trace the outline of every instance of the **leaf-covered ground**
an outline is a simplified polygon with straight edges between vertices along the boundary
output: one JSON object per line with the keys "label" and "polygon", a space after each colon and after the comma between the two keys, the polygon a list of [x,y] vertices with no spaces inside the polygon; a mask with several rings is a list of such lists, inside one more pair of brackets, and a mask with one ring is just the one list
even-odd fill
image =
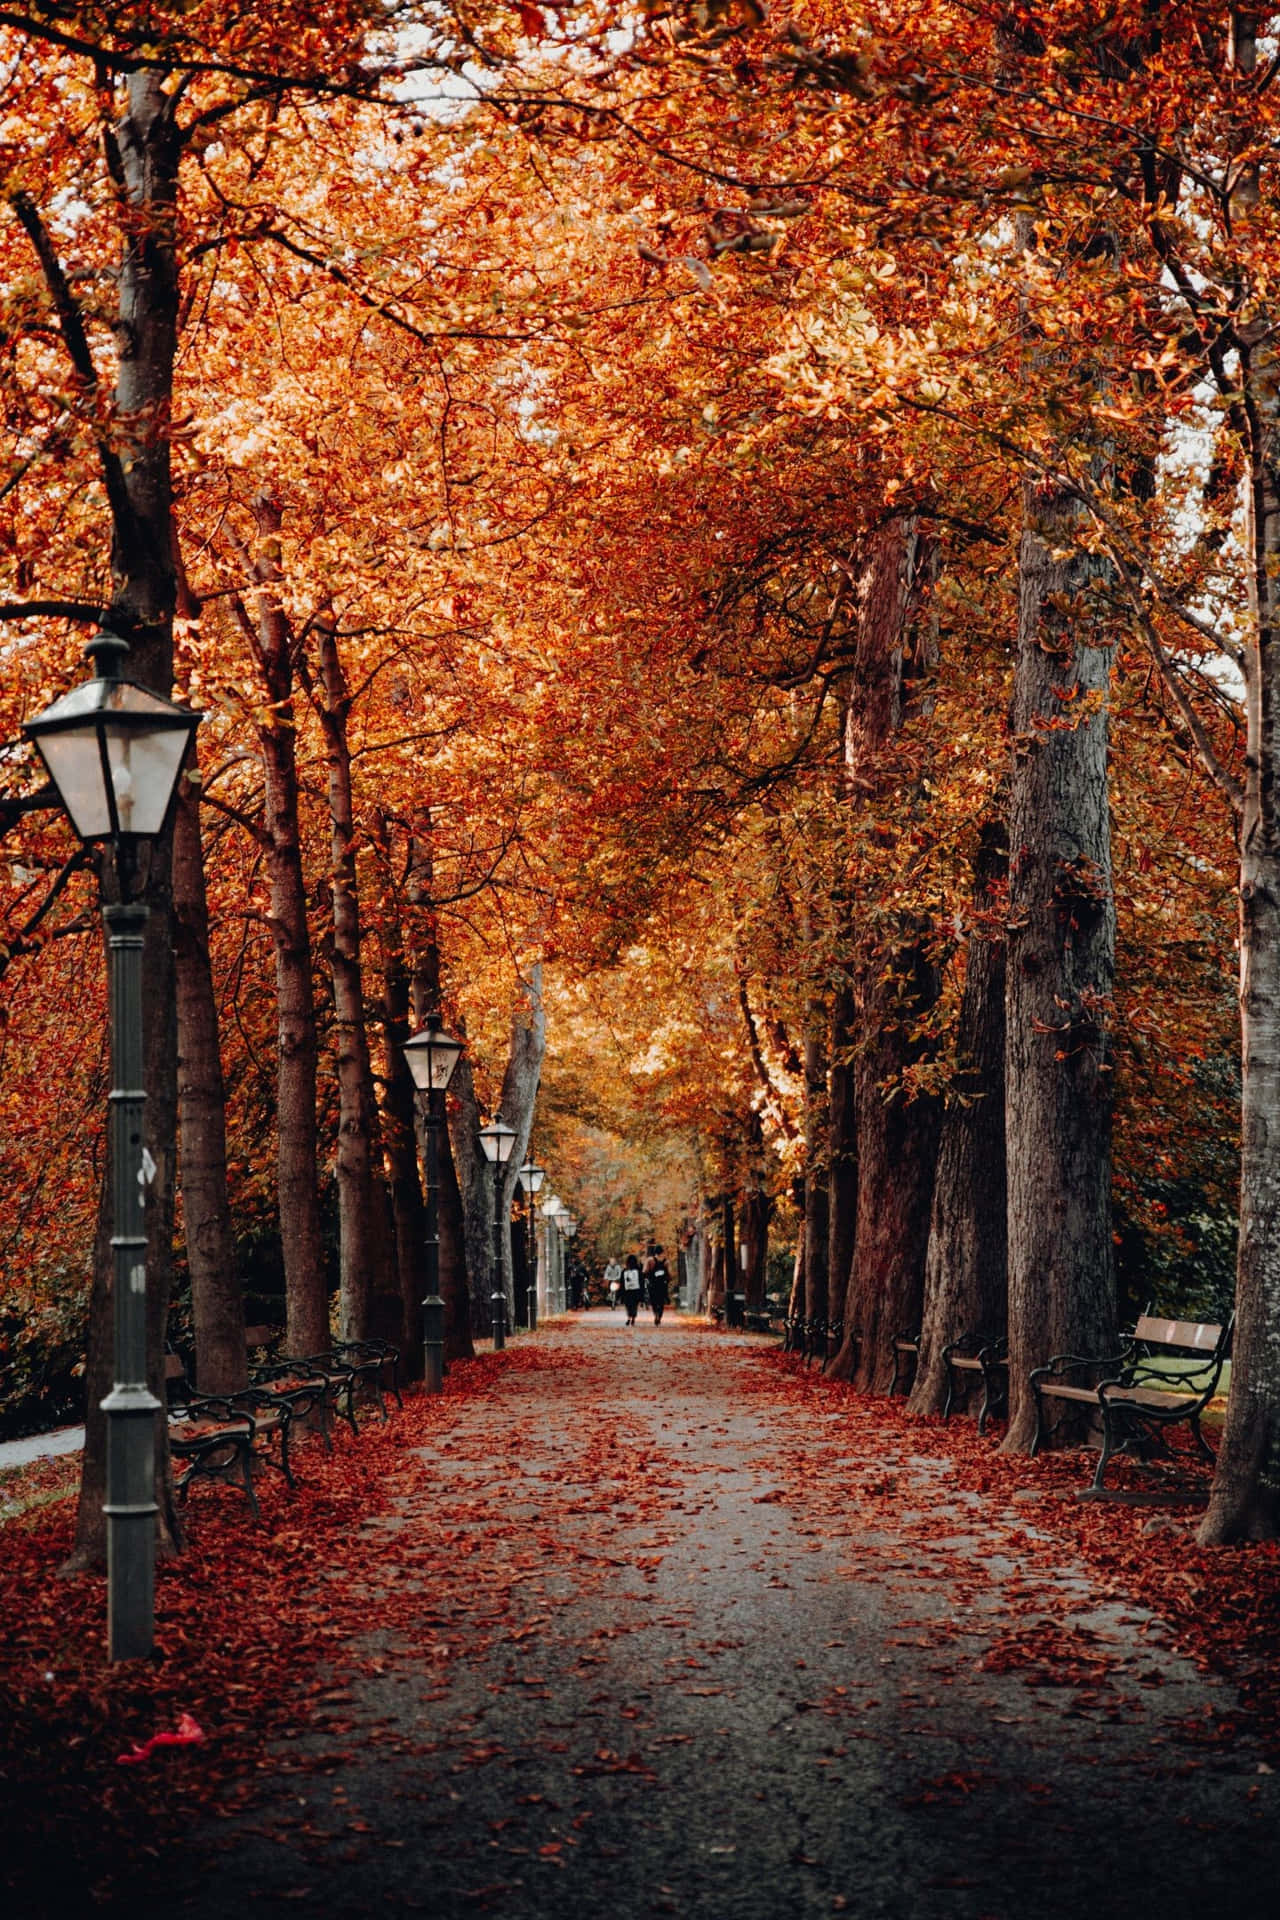
{"label": "leaf-covered ground", "polygon": [[[260,1528],[229,1489],[196,1489],[189,1552],[159,1572],[157,1662],[110,1669],[102,1658],[103,1581],[56,1578],[71,1528],[68,1505],[38,1506],[3,1526],[0,1587],[5,1623],[0,1755],[4,1867],[22,1912],[273,1913],[316,1899],[328,1915],[367,1912],[756,1916],[839,1912],[1009,1920],[1040,1899],[1112,1912],[1115,1875],[1158,1891],[1163,1915],[1200,1912],[1206,1886],[1238,1915],[1269,1914],[1279,1863],[1280,1556],[1272,1546],[1202,1554],[1191,1542],[1191,1510],[1077,1502],[1082,1457],[1007,1462],[962,1419],[944,1427],[820,1381],[767,1345],[678,1322],[628,1331],[602,1311],[451,1371],[446,1394],[302,1458],[306,1484],[294,1498],[268,1482]],[[186,1716],[206,1737],[125,1766],[119,1760]]]}

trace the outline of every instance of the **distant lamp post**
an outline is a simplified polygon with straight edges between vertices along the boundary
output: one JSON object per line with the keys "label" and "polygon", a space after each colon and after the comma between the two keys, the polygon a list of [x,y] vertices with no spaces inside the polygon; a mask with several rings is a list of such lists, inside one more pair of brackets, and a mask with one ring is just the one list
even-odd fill
{"label": "distant lamp post", "polygon": [[144,1141],[144,1051],[142,961],[147,906],[132,898],[141,843],[162,833],[185,755],[202,715],[120,677],[120,667],[129,646],[116,635],[102,630],[86,649],[96,674],[23,726],[39,752],[63,807],[82,842],[111,841],[121,900],[102,906],[108,949],[112,1090],[109,1097],[113,1225],[113,1389],[101,1406],[107,1417],[108,1652],[112,1660],[147,1657],[154,1646],[155,1418],[162,1405],[146,1385],[147,1296],[145,1202],[157,1165]]}
{"label": "distant lamp post", "polygon": [[579,1304],[576,1262],[570,1272],[571,1244],[578,1231],[579,1223],[576,1217],[570,1212],[566,1211],[559,1222],[560,1228],[566,1242],[571,1243],[565,1259],[565,1305],[576,1310]]}
{"label": "distant lamp post", "polygon": [[553,1223],[556,1233],[557,1279],[557,1311],[564,1312],[567,1308],[568,1303],[567,1284],[567,1259],[566,1255],[567,1237],[564,1224],[571,1218],[570,1210],[561,1198],[557,1196],[554,1201]]}
{"label": "distant lamp post", "polygon": [[540,1210],[543,1216],[546,1257],[546,1283],[547,1309],[550,1314],[558,1311],[557,1291],[558,1287],[557,1270],[558,1248],[559,1244],[556,1232],[557,1217],[562,1203],[552,1191],[545,1196]]}
{"label": "distant lamp post", "polygon": [[442,1123],[444,1094],[465,1045],[444,1031],[439,1014],[428,1014],[424,1028],[405,1043],[403,1053],[416,1089],[423,1094],[426,1174],[426,1219],[425,1228],[426,1294],[422,1304],[424,1347],[424,1394],[439,1394],[443,1387],[444,1355],[444,1302],[439,1289],[438,1181],[438,1133]]}
{"label": "distant lamp post", "polygon": [[535,1197],[545,1181],[545,1171],[531,1159],[520,1168],[518,1176],[525,1196],[526,1230],[526,1280],[523,1318],[518,1314],[518,1322],[535,1331],[537,1323],[537,1263],[534,1207]]}
{"label": "distant lamp post", "polygon": [[486,1157],[494,1170],[494,1287],[491,1297],[494,1349],[498,1352],[504,1348],[505,1299],[502,1262],[502,1205],[505,1168],[511,1159],[517,1138],[516,1131],[498,1117],[480,1131],[480,1140]]}

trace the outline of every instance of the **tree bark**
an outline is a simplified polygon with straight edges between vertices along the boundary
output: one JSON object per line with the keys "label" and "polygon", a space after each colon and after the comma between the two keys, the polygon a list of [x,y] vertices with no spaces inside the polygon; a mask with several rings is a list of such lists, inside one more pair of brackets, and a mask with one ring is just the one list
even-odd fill
{"label": "tree bark", "polygon": [[179,785],[174,832],[173,866],[181,1183],[186,1250],[191,1286],[196,1359],[196,1386],[201,1393],[231,1393],[247,1386],[243,1285],[236,1269],[235,1240],[227,1187],[225,1089],[220,1056],[218,1020],[209,949],[209,925],[200,823],[200,773],[193,753]]}
{"label": "tree bark", "polygon": [[1234,1351],[1227,1417],[1210,1503],[1197,1538],[1206,1546],[1280,1534],[1280,1161],[1280,830],[1277,809],[1280,799],[1280,366],[1269,316],[1260,316],[1241,343],[1241,379],[1246,401],[1248,473],[1246,536],[1250,566],[1250,607],[1253,643],[1246,651],[1246,773],[1240,836],[1240,997],[1242,1044],[1242,1146]]}
{"label": "tree bark", "polygon": [[[853,1071],[858,1181],[855,1244],[843,1303],[844,1340],[829,1369],[833,1377],[853,1380],[864,1389],[885,1390],[892,1379],[894,1336],[919,1326],[923,1297],[923,1273],[940,1119],[937,1099],[904,1091],[905,1078],[931,1045],[914,1032],[937,998],[939,982],[928,952],[929,926],[917,915],[886,916],[881,931],[863,941],[855,966],[857,1014],[863,1037]],[[894,516],[871,539],[859,586],[858,632],[847,719],[845,754],[851,787],[872,804],[892,794],[901,809],[900,781],[889,759],[892,740],[904,722],[910,665],[933,665],[932,627],[922,590],[932,577],[935,550],[912,516]],[[874,823],[882,841],[891,832],[886,822]]]}
{"label": "tree bark", "polygon": [[362,936],[356,862],[356,838],[348,728],[351,706],[334,623],[328,616],[317,623],[322,696],[319,711],[327,758],[331,846],[332,941],[330,951],[334,1013],[334,1048],[338,1090],[337,1178],[340,1246],[340,1330],[342,1339],[356,1342],[370,1336],[391,1337],[400,1329],[402,1314],[398,1288],[393,1284],[389,1259],[387,1201],[366,1018],[361,950]]}
{"label": "tree bark", "polygon": [[997,890],[1007,871],[1007,837],[1003,821],[984,828],[974,873],[974,920],[969,930],[965,976],[956,1044],[957,1066],[943,1120],[926,1260],[920,1352],[908,1409],[914,1414],[940,1413],[947,1397],[944,1345],[970,1331],[1003,1337],[1007,1324],[1007,1245],[1004,1075],[1005,1065],[1005,944],[983,921],[995,911]]}
{"label": "tree bark", "polygon": [[259,584],[254,646],[267,691],[271,718],[258,729],[265,784],[266,864],[270,888],[269,924],[274,944],[277,1000],[277,1190],[286,1293],[286,1343],[289,1353],[304,1357],[329,1347],[328,1288],[318,1178],[317,1076],[318,1056],[311,944],[301,850],[291,635],[276,589],[282,577],[279,561],[280,505],[265,494],[254,501],[259,537],[254,567]]}
{"label": "tree bark", "polygon": [[829,1052],[828,1183],[828,1246],[827,1263],[832,1297],[844,1301],[851,1277],[856,1233],[858,1181],[855,1074],[856,1002],[852,984],[842,979],[833,996]]}
{"label": "tree bark", "polygon": [[501,1216],[509,1229],[502,1234],[502,1284],[506,1297],[509,1328],[515,1324],[515,1283],[511,1234],[509,1230],[519,1169],[527,1159],[545,1049],[546,1021],[542,990],[542,966],[539,961],[532,966],[523,997],[513,1010],[509,1054],[502,1085],[500,1112],[505,1122],[515,1128],[516,1138],[504,1173]]}
{"label": "tree bark", "polygon": [[765,1299],[770,1208],[765,1175],[765,1146],[761,1115],[753,1108],[749,1116],[746,1183],[742,1199],[740,1241],[744,1251],[743,1286],[747,1311],[761,1311]]}
{"label": "tree bark", "polygon": [[[172,535],[170,424],[178,314],[178,268],[174,243],[181,140],[161,74],[144,68],[127,76],[123,114],[111,134],[124,187],[114,415],[102,459],[112,523],[110,627],[129,642],[128,676],[167,697],[171,693],[176,576]],[[143,955],[147,1140],[157,1170],[147,1200],[147,1385],[164,1405],[164,1350],[172,1264],[177,1113],[177,1047],[171,889],[171,833],[156,839],[140,891],[149,911]],[[91,1294],[86,1382],[86,1435],[70,1571],[105,1564],[106,1420],[100,1404],[113,1383],[111,1169],[108,1164],[102,1189]],[[181,1539],[171,1475],[164,1413],[156,1416],[155,1449],[158,1547],[170,1551]],[[104,893],[114,891],[113,876],[103,867]],[[96,380],[90,373],[84,383],[96,397]]]}
{"label": "tree bark", "polygon": [[[1027,483],[1020,563],[1019,629],[1012,720],[1006,1058],[1010,1419],[1005,1451],[1024,1451],[1031,1443],[1036,1418],[1027,1375],[1054,1352],[1107,1353],[1115,1347],[1115,1314],[1111,1212],[1112,1077],[1109,1026],[1115,943],[1107,782],[1109,650],[1089,598],[1105,567],[1076,544],[1080,511],[1069,496],[1046,483]],[[1060,1432],[1073,1432],[1079,1422],[1064,1420]]]}
{"label": "tree bark", "polygon": [[803,1235],[804,1251],[804,1315],[810,1321],[826,1321],[830,1312],[828,1267],[829,1215],[828,1164],[828,1088],[825,1032],[826,1013],[821,1003],[815,1000],[810,1004],[804,1046],[804,1096],[803,1133],[805,1150]]}
{"label": "tree bark", "polygon": [[[437,1226],[439,1245],[439,1287],[445,1303],[445,1360],[473,1358],[472,1319],[469,1287],[470,1261],[464,1206],[456,1169],[452,1139],[453,1123],[459,1108],[458,1082],[469,1084],[470,1069],[464,1053],[459,1062],[445,1100],[446,1120],[437,1134]],[[429,814],[423,813],[422,830],[414,835],[409,851],[407,897],[420,923],[415,933],[411,996],[415,1026],[421,1029],[429,1013],[443,1013],[443,970],[434,897]],[[457,1037],[466,1039],[461,1026]]]}
{"label": "tree bark", "polygon": [[392,877],[389,823],[379,812],[372,839],[377,879],[376,893],[381,902],[377,925],[381,958],[381,1022],[384,1042],[382,1135],[390,1189],[400,1307],[399,1342],[403,1377],[411,1382],[422,1378],[424,1364],[422,1304],[427,1292],[425,1246],[426,1212],[417,1154],[417,1098],[403,1049],[410,1035],[410,976],[403,921]]}

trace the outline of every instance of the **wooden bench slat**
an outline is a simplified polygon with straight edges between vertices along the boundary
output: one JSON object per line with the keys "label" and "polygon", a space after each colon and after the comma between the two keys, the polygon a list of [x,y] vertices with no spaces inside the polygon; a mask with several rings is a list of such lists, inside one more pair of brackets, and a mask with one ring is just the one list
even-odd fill
{"label": "wooden bench slat", "polygon": [[1222,1328],[1221,1324],[1189,1322],[1159,1318],[1145,1314],[1139,1317],[1135,1327],[1136,1341],[1154,1343],[1165,1346],[1184,1347],[1197,1351],[1214,1352],[1221,1338]]}

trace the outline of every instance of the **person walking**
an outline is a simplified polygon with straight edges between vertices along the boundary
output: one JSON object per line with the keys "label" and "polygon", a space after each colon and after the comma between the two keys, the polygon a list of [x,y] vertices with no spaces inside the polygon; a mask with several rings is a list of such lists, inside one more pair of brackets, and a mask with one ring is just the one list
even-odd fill
{"label": "person walking", "polygon": [[670,1275],[664,1259],[662,1247],[658,1246],[647,1268],[647,1287],[648,1303],[653,1312],[655,1326],[660,1325],[665,1307],[668,1303],[670,1292]]}
{"label": "person walking", "polygon": [[627,1257],[622,1274],[622,1297],[628,1326],[635,1325],[642,1292],[642,1276],[639,1261],[635,1254],[631,1253]]}
{"label": "person walking", "polygon": [[623,1269],[616,1257],[611,1257],[604,1270],[604,1277],[609,1307],[616,1310],[621,1290]]}

